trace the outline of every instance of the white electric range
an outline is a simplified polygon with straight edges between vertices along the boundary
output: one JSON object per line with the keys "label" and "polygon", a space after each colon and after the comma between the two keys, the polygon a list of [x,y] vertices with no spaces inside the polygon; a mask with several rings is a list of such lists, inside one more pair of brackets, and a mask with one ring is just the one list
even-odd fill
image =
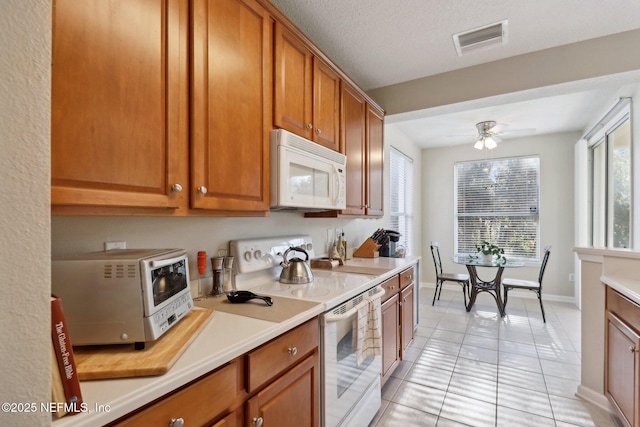
{"label": "white electric range", "polygon": [[[279,282],[283,254],[289,247],[302,247],[312,259],[316,257],[311,236],[296,235],[292,236],[237,240],[230,242],[230,254],[235,257],[236,276],[235,281],[238,290],[249,290],[260,295],[278,296],[323,303],[325,311],[320,317],[321,392],[321,425],[326,427],[349,426],[368,426],[381,405],[381,377],[382,363],[380,355],[371,355],[358,362],[358,355],[354,339],[356,333],[358,308],[365,299],[379,299],[383,290],[373,275],[337,272],[329,270],[313,269],[313,282],[306,284],[283,284]],[[377,312],[378,323],[381,318],[379,306]]]}

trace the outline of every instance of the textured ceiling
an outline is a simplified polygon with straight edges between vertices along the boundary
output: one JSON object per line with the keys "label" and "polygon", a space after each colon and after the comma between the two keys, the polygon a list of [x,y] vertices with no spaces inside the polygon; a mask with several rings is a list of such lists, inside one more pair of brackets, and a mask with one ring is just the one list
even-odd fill
{"label": "textured ceiling", "polygon": [[[509,0],[270,0],[297,25],[341,68],[365,90],[381,87],[544,49],[640,28],[640,0],[541,0],[535,1]],[[435,116],[426,113],[394,122],[417,143],[423,147],[465,143],[465,138],[454,138],[449,135],[474,132],[476,121],[493,120],[508,124],[510,129],[535,128],[541,133],[581,130],[605,107],[619,87],[608,80],[604,86],[599,85],[570,94],[547,94],[539,100],[518,102],[518,108],[496,97],[493,105],[473,106]],[[453,34],[494,23],[508,18],[507,42],[504,46],[471,53],[462,57],[457,56],[452,38]]]}

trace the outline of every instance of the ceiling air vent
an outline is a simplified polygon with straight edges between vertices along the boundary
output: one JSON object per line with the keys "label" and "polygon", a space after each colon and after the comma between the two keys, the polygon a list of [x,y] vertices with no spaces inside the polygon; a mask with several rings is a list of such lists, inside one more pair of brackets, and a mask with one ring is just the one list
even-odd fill
{"label": "ceiling air vent", "polygon": [[492,24],[480,28],[457,34],[453,36],[455,46],[458,56],[494,45],[502,45],[506,43],[507,39],[507,20]]}

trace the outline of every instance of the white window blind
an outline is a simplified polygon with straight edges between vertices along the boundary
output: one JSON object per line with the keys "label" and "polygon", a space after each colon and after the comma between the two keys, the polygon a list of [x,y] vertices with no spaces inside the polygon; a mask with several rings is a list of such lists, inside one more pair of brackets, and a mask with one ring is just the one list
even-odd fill
{"label": "white window blind", "polygon": [[504,249],[506,257],[535,261],[539,260],[539,156],[463,162],[455,164],[455,213],[457,229],[456,254],[472,254],[477,252],[475,246],[479,243],[486,240]]}
{"label": "white window blind", "polygon": [[390,154],[390,228],[402,234],[398,243],[405,247],[407,254],[413,254],[413,164],[413,160],[396,149],[391,146]]}

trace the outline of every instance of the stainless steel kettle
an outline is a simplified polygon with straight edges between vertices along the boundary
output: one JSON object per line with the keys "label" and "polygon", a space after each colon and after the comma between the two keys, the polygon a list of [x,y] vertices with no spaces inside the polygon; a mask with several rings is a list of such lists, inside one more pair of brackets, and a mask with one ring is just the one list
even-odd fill
{"label": "stainless steel kettle", "polygon": [[[287,284],[302,284],[311,283],[313,280],[313,275],[309,266],[306,261],[310,260],[307,252],[300,247],[289,247],[283,255],[283,260],[280,265],[283,267],[280,277],[280,282]],[[286,258],[290,251],[305,253],[306,258],[305,260],[295,257],[289,260]]]}

